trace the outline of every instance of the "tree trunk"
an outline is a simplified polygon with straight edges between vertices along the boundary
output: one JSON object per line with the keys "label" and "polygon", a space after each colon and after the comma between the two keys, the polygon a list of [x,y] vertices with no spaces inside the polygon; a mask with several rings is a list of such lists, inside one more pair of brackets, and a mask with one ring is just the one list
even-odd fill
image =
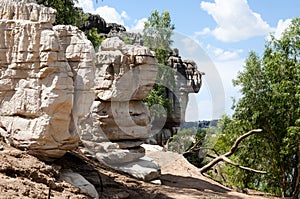
{"label": "tree trunk", "polygon": [[296,165],[297,167],[295,172],[296,172],[294,177],[295,179],[295,183],[293,183],[293,191],[292,195],[293,199],[297,199],[299,198],[300,190],[299,191],[300,187],[299,185],[300,183],[300,143],[298,140],[297,160],[297,164]]}

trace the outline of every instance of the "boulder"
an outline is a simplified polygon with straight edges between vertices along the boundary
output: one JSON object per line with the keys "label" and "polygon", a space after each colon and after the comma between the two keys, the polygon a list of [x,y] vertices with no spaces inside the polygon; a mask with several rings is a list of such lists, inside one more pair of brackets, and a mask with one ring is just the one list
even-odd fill
{"label": "boulder", "polygon": [[68,169],[69,170],[62,170],[60,173],[60,180],[62,180],[73,185],[73,186],[77,187],[84,193],[88,195],[92,198],[95,199],[99,199],[99,195],[96,189],[93,184],[92,184],[88,181],[81,175],[80,174]]}
{"label": "boulder", "polygon": [[95,89],[95,97],[89,115],[80,121],[81,132],[80,136],[83,143],[90,152],[84,151],[88,154],[96,158],[100,161],[114,168],[130,174],[141,179],[150,180],[157,177],[160,174],[158,168],[154,166],[148,167],[147,160],[140,160],[145,154],[145,150],[139,146],[150,136],[151,125],[150,112],[142,100],[147,96],[155,82],[157,73],[157,61],[154,53],[149,48],[137,45],[130,45],[126,44],[117,37],[112,37],[103,41],[96,56]]}
{"label": "boulder", "polygon": [[14,146],[28,150],[32,154],[46,160],[62,157],[66,151],[77,147],[79,139],[78,120],[87,114],[94,99],[94,93],[90,90],[94,86],[95,52],[91,43],[78,28],[71,26],[53,26],[56,10],[25,1],[0,0],[0,35],[1,39],[0,44],[0,122],[1,134]]}
{"label": "boulder", "polygon": [[129,174],[141,180],[146,181],[151,181],[155,179],[159,178],[160,174],[160,169],[157,163],[152,159],[148,157],[144,157],[139,159],[138,160],[123,164],[115,165],[111,166],[115,169],[120,170]]}
{"label": "boulder", "polygon": [[143,157],[145,155],[145,151],[144,148],[140,147],[135,147],[137,148],[127,149],[114,149],[104,153],[100,153],[98,151],[96,154],[96,158],[100,161],[106,164],[111,166],[116,165],[123,165],[121,164],[132,162],[138,159]]}
{"label": "boulder", "polygon": [[[95,98],[90,113],[85,119],[81,121],[81,136],[82,140],[99,142],[108,141],[115,141],[119,143],[130,140],[144,140],[149,137],[150,127],[150,114],[148,109],[142,101],[150,91],[155,82],[157,70],[157,61],[152,51],[145,47],[126,44],[118,38],[114,37],[103,41],[96,56],[95,89]],[[121,144],[123,149],[126,146]]]}
{"label": "boulder", "polygon": [[96,69],[95,86],[97,98],[104,101],[124,101],[135,100],[140,101],[144,99],[150,91],[156,79],[157,69],[157,61],[153,53],[149,48],[140,46],[127,45],[117,37],[113,37],[103,41],[96,56]]}

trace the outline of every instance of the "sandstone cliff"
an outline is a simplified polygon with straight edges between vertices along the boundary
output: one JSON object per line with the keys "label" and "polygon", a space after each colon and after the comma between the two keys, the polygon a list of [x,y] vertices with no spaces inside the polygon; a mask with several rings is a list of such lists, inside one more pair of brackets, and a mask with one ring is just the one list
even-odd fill
{"label": "sandstone cliff", "polygon": [[[141,46],[127,45],[117,37],[104,40],[97,55],[91,43],[82,32],[74,26],[62,25],[53,26],[56,10],[33,3],[29,0],[23,1],[0,0],[0,36],[3,38],[0,43],[1,56],[0,63],[1,74],[0,87],[0,134],[10,144],[18,148],[24,149],[43,160],[51,160],[62,157],[69,150],[75,149],[81,139],[89,151],[100,161],[113,167],[133,174],[137,169],[132,168],[130,164],[141,161],[142,173],[135,174],[136,177],[149,180],[158,177],[159,173],[157,165],[150,160],[142,160],[145,150],[140,146],[149,135],[151,126],[149,110],[142,101],[151,89],[156,79],[157,63],[154,53],[147,48]],[[150,168],[146,167],[150,164]]]}
{"label": "sandstone cliff", "polygon": [[88,112],[94,95],[91,89],[94,85],[95,57],[94,49],[91,43],[80,30],[72,26],[53,26],[56,10],[35,4],[30,1],[20,1],[0,0],[0,7],[0,79],[0,134],[6,138],[11,145],[28,150],[30,154],[49,160],[63,156],[66,151],[77,147],[79,139],[77,121]]}
{"label": "sandstone cliff", "polygon": [[[82,31],[76,27],[68,25],[60,25],[54,26],[56,10],[35,4],[33,0],[0,0],[0,39],[0,77],[0,135],[5,138],[8,143],[18,148],[24,149],[43,160],[53,160],[61,157],[69,150],[75,149],[81,141],[86,148],[85,153],[114,168],[124,171],[144,180],[150,180],[159,177],[159,166],[150,159],[144,157],[146,151],[140,145],[153,134],[171,136],[184,118],[189,92],[199,92],[201,84],[201,76],[194,62],[181,60],[178,52],[174,52],[170,58],[170,66],[164,66],[171,71],[174,87],[166,89],[166,95],[172,102],[172,112],[168,113],[166,120],[161,121],[162,125],[158,127],[153,124],[148,108],[142,101],[148,94],[157,80],[158,69],[155,54],[149,48],[139,45],[128,45],[117,37],[112,37],[103,41],[97,53]],[[117,34],[118,28],[123,31],[122,27],[113,26],[111,30]]]}

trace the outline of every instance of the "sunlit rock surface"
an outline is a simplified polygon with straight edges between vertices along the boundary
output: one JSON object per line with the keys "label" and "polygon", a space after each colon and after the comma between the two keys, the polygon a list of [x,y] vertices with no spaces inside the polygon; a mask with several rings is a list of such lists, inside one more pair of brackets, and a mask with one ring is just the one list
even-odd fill
{"label": "sunlit rock surface", "polygon": [[53,26],[56,10],[25,1],[0,0],[0,110],[0,133],[14,146],[28,150],[32,154],[44,159],[49,160],[63,156],[67,150],[76,148],[79,140],[78,127],[78,120],[88,113],[95,96],[91,89],[94,85],[95,63],[95,53],[91,42],[87,40],[83,32],[72,26]]}
{"label": "sunlit rock surface", "polygon": [[[151,90],[156,78],[157,72],[157,61],[153,52],[146,47],[126,44],[117,37],[113,37],[103,41],[96,56],[95,91],[95,98],[89,116],[81,122],[81,139],[90,152],[100,161],[112,167],[129,173],[141,179],[149,179],[148,175],[158,177],[158,167],[149,169],[145,163],[146,171],[132,168],[133,165],[141,163],[140,158],[144,157],[145,151],[140,145],[149,137],[151,128],[150,113],[147,107],[142,101]],[[137,174],[139,171],[144,173]],[[153,172],[157,173],[154,176]]]}

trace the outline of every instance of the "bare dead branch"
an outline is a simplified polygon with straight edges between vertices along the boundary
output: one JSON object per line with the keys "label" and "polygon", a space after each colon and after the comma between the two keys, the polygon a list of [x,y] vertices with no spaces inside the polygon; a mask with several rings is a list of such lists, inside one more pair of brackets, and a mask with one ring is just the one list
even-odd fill
{"label": "bare dead branch", "polygon": [[192,153],[196,151],[209,150],[213,151],[217,156],[213,155],[207,153],[206,156],[212,158],[216,158],[218,155],[219,157],[219,155],[215,149],[214,148],[206,147],[200,147],[195,149],[195,144],[192,148],[182,154],[187,154]]}
{"label": "bare dead branch", "polygon": [[215,165],[220,162],[223,161],[239,168],[245,170],[261,174],[265,174],[268,172],[253,169],[246,167],[240,165],[230,160],[228,157],[232,155],[236,150],[241,141],[251,135],[257,133],[262,132],[262,130],[260,129],[256,129],[248,132],[237,138],[235,142],[231,148],[230,151],[222,155],[216,157],[216,156],[211,155],[211,157],[214,157],[214,159],[206,165],[201,168],[200,167],[200,172],[203,173],[207,172],[209,170]]}
{"label": "bare dead branch", "polygon": [[214,159],[218,157],[218,156],[213,155],[209,154],[206,154],[207,157],[212,158]]}
{"label": "bare dead branch", "polygon": [[265,174],[268,172],[264,171],[256,170],[251,168],[242,166],[232,161],[228,158],[224,156],[222,157],[224,158],[222,158],[224,162],[228,163],[241,169],[256,173],[261,174]]}
{"label": "bare dead branch", "polygon": [[199,139],[190,149],[185,152],[186,153],[188,153],[198,150],[194,148],[199,144],[197,143],[199,143],[203,141],[204,140]]}
{"label": "bare dead branch", "polygon": [[228,157],[234,153],[238,147],[238,146],[242,140],[248,137],[253,134],[257,133],[262,132],[262,129],[254,129],[256,130],[252,130],[248,132],[237,138],[235,142],[231,148],[230,151],[224,154],[225,157]]}
{"label": "bare dead branch", "polygon": [[221,161],[223,161],[222,156],[219,156],[217,157],[210,162],[206,165],[199,169],[201,170],[198,170],[202,173],[204,173],[211,169],[212,167]]}

